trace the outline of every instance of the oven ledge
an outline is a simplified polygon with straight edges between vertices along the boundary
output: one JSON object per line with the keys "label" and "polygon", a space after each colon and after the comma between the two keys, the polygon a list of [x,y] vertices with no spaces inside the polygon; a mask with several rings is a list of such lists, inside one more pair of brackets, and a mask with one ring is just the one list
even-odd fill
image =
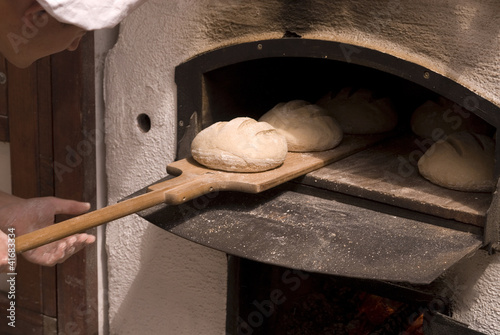
{"label": "oven ledge", "polygon": [[[194,242],[232,255],[270,264],[307,271],[348,277],[418,284],[427,284],[432,282],[451,266],[481,247],[482,241],[480,227],[462,230],[447,228],[452,225],[455,229],[458,223],[424,214],[398,209],[396,216],[392,206],[357,198],[356,203],[337,193],[296,184],[292,182],[259,194],[247,194],[235,192],[222,192],[209,194],[177,206],[160,205],[138,213],[143,218],[165,230]],[[131,196],[147,192],[146,188]]]}

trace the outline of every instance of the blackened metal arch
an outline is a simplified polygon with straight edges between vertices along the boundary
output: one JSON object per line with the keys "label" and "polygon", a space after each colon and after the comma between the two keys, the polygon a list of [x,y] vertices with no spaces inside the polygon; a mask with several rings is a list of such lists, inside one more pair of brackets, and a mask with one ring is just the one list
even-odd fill
{"label": "blackened metal arch", "polygon": [[331,41],[295,38],[264,40],[232,45],[201,54],[177,66],[175,73],[175,80],[177,85],[178,105],[178,127],[177,131],[178,149],[178,157],[182,157],[187,149],[182,147],[183,139],[193,122],[192,116],[200,113],[203,106],[203,74],[230,65],[258,59],[285,57],[327,59],[363,66],[388,73],[410,81],[428,89],[464,107],[485,120],[496,128],[500,127],[500,107],[485,99],[451,79],[435,72],[430,69],[383,52],[354,45]]}

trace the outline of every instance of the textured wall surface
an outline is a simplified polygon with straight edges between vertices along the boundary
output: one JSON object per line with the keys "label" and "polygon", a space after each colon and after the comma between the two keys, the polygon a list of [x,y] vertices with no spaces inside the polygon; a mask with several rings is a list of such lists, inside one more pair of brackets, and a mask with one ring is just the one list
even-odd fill
{"label": "textured wall surface", "polygon": [[[182,17],[178,14],[189,12],[196,6],[191,2],[151,1],[135,13],[123,26],[117,45],[108,58],[106,80],[106,150],[109,202],[114,203],[125,196],[165,176],[165,165],[172,161],[175,154],[175,85],[173,79],[174,66],[197,51],[192,38],[187,38],[190,29],[194,29],[193,18]],[[107,236],[110,334],[223,334],[225,327],[226,278],[226,255],[199,246],[176,237],[134,216],[131,216],[107,225]],[[151,119],[151,130],[145,134],[138,128],[136,118],[140,113],[146,113]],[[187,25],[192,27],[177,28]]]}
{"label": "textured wall surface", "polygon": [[[358,0],[323,1],[259,0],[254,1],[202,0],[150,0],[122,24],[119,40],[107,59],[106,70],[106,151],[109,203],[114,203],[123,197],[165,176],[165,165],[175,158],[176,107],[175,66],[204,51],[236,43],[269,38],[281,38],[286,30],[311,38],[345,42],[382,51],[422,65],[447,76],[500,106],[500,8],[496,0],[471,1],[465,0],[432,1]],[[107,225],[107,244],[109,275],[109,309],[111,334],[223,334],[225,323],[226,259],[224,254],[194,244],[169,234],[134,216]],[[499,329],[500,258],[478,254],[457,267],[449,276],[450,288],[459,294],[455,317],[488,334],[497,334]],[[146,133],[138,129],[136,117],[145,112],[151,119],[151,130]]]}
{"label": "textured wall surface", "polygon": [[454,309],[454,318],[462,322],[467,324],[472,328],[491,335],[500,333],[500,285],[498,280],[500,273],[500,255],[496,254],[491,256],[486,255],[484,251],[480,251],[462,262],[446,275],[448,286],[451,291],[456,298]]}

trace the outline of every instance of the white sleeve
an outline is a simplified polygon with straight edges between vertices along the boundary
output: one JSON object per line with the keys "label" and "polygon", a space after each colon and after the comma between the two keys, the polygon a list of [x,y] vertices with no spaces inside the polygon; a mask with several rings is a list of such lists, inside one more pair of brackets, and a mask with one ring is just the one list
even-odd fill
{"label": "white sleeve", "polygon": [[61,22],[75,25],[87,30],[95,30],[105,28],[110,28],[115,26],[129,14],[147,0],[37,0],[44,9],[52,16]]}

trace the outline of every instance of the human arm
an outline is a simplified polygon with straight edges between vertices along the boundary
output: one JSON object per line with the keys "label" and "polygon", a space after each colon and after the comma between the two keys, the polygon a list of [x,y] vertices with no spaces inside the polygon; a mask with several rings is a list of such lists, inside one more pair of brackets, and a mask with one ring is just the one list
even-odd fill
{"label": "human arm", "polygon": [[[44,197],[40,198],[24,199],[16,197],[0,192],[0,233],[0,271],[3,272],[7,270],[7,237],[5,234],[9,228],[13,228],[16,236],[20,236],[30,232],[44,227],[53,224],[55,215],[62,214],[79,215],[89,210],[90,205],[86,203],[52,197]],[[29,261],[40,265],[51,266],[64,261],[69,257],[95,241],[95,237],[85,233],[73,235],[29,251],[23,253],[23,256]]]}

